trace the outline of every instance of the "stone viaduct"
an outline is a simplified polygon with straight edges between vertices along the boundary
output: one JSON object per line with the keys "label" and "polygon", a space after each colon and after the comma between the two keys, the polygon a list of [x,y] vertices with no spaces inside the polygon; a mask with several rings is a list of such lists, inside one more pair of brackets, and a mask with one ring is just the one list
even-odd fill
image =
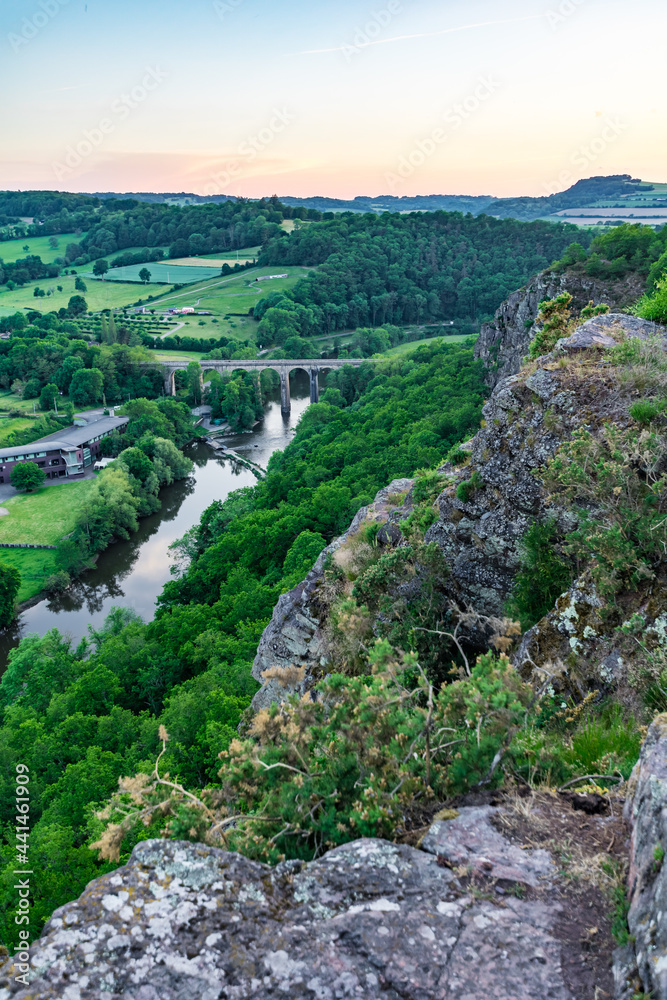
{"label": "stone viaduct", "polygon": [[[369,359],[351,359],[329,360],[319,359],[293,360],[259,360],[239,361],[213,360],[201,361],[202,377],[206,372],[215,371],[220,373],[238,371],[260,372],[267,369],[273,370],[279,374],[281,387],[281,409],[283,413],[289,413],[291,408],[289,378],[290,372],[296,369],[302,369],[310,375],[310,402],[319,402],[319,373],[349,366],[358,367]],[[186,358],[182,361],[173,360],[158,362],[165,374],[165,395],[175,395],[175,383],[174,378],[176,371],[185,371],[191,360]],[[153,363],[147,363],[145,367],[154,367]]]}

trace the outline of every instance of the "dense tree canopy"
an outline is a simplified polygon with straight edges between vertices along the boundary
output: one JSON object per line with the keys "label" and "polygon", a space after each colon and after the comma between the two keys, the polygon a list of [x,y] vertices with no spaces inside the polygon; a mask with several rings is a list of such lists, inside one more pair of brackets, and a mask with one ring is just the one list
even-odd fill
{"label": "dense tree canopy", "polygon": [[562,254],[578,231],[574,226],[540,222],[526,223],[436,211],[429,214],[341,215],[334,220],[307,227],[271,240],[263,251],[259,262],[273,265],[298,264],[319,268],[286,293],[272,293],[257,304],[253,315],[261,320],[260,331],[267,342],[282,343],[292,334],[307,335],[357,327],[426,322],[442,319],[478,319],[491,315],[507,295]]}

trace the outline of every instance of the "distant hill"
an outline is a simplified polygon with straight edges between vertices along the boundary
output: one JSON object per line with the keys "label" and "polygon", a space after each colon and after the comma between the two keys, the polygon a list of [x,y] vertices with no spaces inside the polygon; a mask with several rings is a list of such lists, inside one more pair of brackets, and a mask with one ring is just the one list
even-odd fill
{"label": "distant hill", "polygon": [[[630,220],[658,226],[667,224],[667,184],[647,183],[628,174],[589,177],[577,182],[565,191],[542,197],[495,198],[490,195],[447,195],[439,194],[399,197],[394,195],[360,196],[348,200],[321,196],[308,197],[282,196],[279,201],[290,207],[304,207],[322,212],[393,213],[452,211],[528,221],[539,219],[570,221],[582,226],[611,225]],[[101,192],[92,197],[103,200],[124,198],[147,202],[187,206],[238,200],[230,195],[201,196],[194,193],[131,193],[120,195],[114,192]]]}

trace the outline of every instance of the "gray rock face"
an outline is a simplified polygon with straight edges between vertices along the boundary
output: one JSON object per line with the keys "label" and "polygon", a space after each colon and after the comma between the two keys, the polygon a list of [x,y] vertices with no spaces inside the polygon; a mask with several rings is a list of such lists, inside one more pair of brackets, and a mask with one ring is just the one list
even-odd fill
{"label": "gray rock face", "polygon": [[533,279],[527,286],[511,295],[500,307],[491,323],[483,325],[475,347],[475,356],[482,360],[487,370],[487,383],[493,387],[501,380],[515,374],[520,370],[523,357],[527,355],[534,330],[532,325],[538,316],[540,301],[553,298],[564,292],[574,295],[572,307],[577,313],[592,300],[596,305],[605,303],[613,309],[621,308],[638,299],[644,290],[639,281],[634,277],[618,281],[603,281],[573,272],[566,272],[560,275],[545,271]]}
{"label": "gray rock face", "polygon": [[624,815],[631,829],[630,861],[628,883],[630,906],[627,923],[635,941],[630,948],[617,953],[615,957],[616,1000],[624,1000],[633,984],[633,975],[638,971],[645,992],[655,1000],[667,1000],[667,866],[662,862],[667,850],[667,715],[660,715],[651,725],[638,762],[630,779]]}
{"label": "gray rock face", "polygon": [[[665,328],[625,314],[610,314],[587,321],[569,338],[560,341],[553,353],[524,368],[520,374],[499,381],[483,411],[484,424],[472,441],[472,463],[461,470],[451,470],[455,480],[438,498],[440,516],[425,538],[439,544],[451,569],[447,585],[453,598],[483,614],[501,616],[513,584],[519,562],[521,541],[533,518],[553,517],[562,531],[572,531],[571,514],[552,505],[536,475],[577,428],[586,427],[594,434],[610,419],[622,427],[629,422],[628,410],[631,400],[623,396],[611,371],[601,368],[594,379],[559,366],[557,358],[589,348],[615,345],[622,335],[644,338],[657,334],[667,335]],[[466,501],[457,496],[457,483],[470,479],[476,472],[478,484]]]}
{"label": "gray rock face", "polygon": [[[335,849],[314,863],[287,862],[274,870],[217,849],[183,842],[147,841],[137,846],[128,865],[90,884],[79,900],[57,910],[32,950],[29,987],[15,983],[11,966],[0,971],[0,1000],[264,1000],[285,996],[315,1000],[358,998],[365,1000],[534,1000],[575,1000],[563,970],[563,943],[558,934],[561,905],[549,895],[549,880],[556,870],[547,852],[515,849],[489,825],[493,809],[463,809],[454,822],[435,824],[422,851],[377,840],[361,840]],[[481,865],[497,863],[512,869],[506,876],[516,884],[542,887],[529,898],[519,898],[525,891],[494,898],[493,880],[484,892],[470,893],[446,859],[464,860],[461,851]],[[465,829],[470,831],[471,845],[465,846]],[[488,877],[506,877],[498,869]]]}
{"label": "gray rock face", "polygon": [[[364,523],[377,522],[390,525],[405,516],[404,495],[408,494],[414,482],[410,479],[398,479],[379,491],[372,504],[359,510],[346,533],[333,541],[320,555],[308,576],[296,588],[280,597],[273,613],[271,621],[262,635],[252,669],[253,678],[264,685],[253,700],[253,709],[259,710],[296,692],[303,693],[313,685],[326,666],[326,651],[321,627],[322,617],[317,591],[324,578],[324,570],[328,559],[352,536],[356,534]],[[263,679],[264,672],[274,667],[305,667],[304,678],[297,683],[289,680]]]}

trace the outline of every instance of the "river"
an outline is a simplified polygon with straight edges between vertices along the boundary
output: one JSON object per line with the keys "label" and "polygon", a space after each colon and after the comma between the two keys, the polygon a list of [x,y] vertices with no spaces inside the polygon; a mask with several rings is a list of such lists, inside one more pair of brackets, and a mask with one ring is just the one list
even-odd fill
{"label": "river", "polygon": [[[88,634],[88,627],[100,627],[113,606],[132,607],[146,621],[152,619],[156,600],[166,582],[171,579],[169,546],[200,520],[201,513],[216,499],[225,499],[232,491],[258,482],[252,472],[230,459],[219,458],[209,446],[201,442],[196,442],[183,449],[196,465],[190,477],[163,489],[160,494],[162,506],[159,512],[141,520],[139,529],[129,540],[116,543],[100,555],[95,567],[81,576],[65,593],[46,598],[22,613],[13,627],[0,634],[0,673],[4,670],[9,652],[26,635],[43,634],[56,627],[77,642]],[[309,377],[301,370],[291,373],[291,415],[286,419],[281,414],[279,393],[267,403],[263,421],[252,431],[224,438],[225,445],[265,468],[272,453],[284,449],[293,437],[298,420],[309,404]]]}

